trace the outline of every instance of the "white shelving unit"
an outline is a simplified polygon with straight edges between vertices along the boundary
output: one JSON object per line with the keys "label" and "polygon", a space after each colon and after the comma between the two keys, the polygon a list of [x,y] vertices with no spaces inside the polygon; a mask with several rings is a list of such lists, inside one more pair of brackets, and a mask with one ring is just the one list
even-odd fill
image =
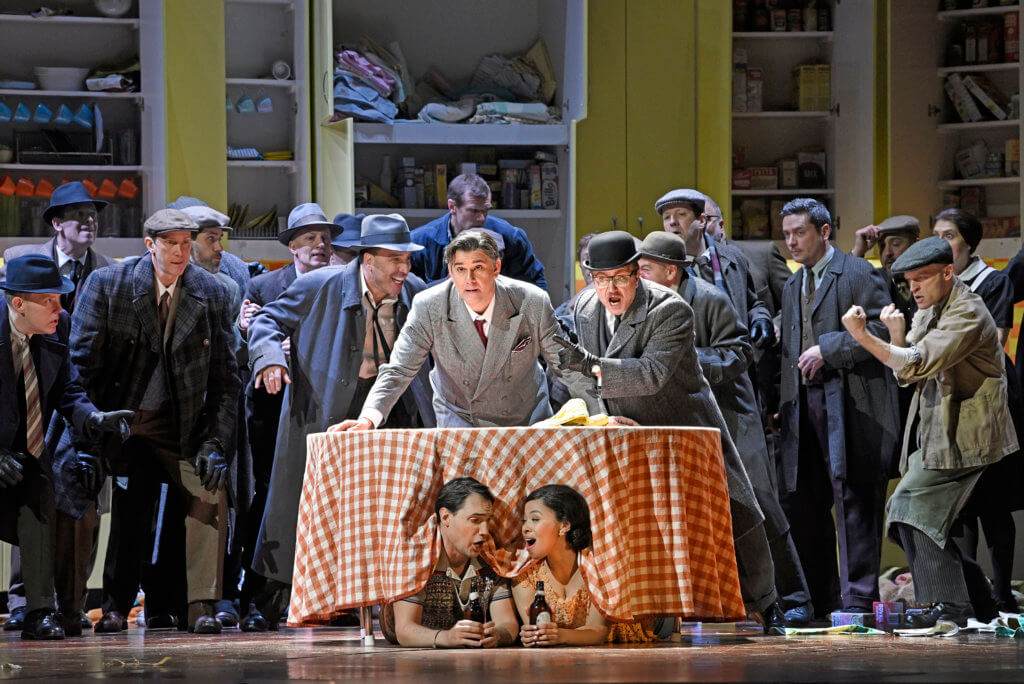
{"label": "white shelving unit", "polygon": [[[276,206],[280,225],[284,222],[292,207],[311,198],[309,166],[308,38],[307,3],[303,0],[225,0],[226,62],[226,98],[232,105],[227,112],[227,145],[236,148],[255,148],[261,152],[288,150],[295,158],[289,161],[250,160],[227,160],[228,202],[250,206],[249,217],[257,216]],[[245,258],[267,258],[260,249],[251,247],[261,239],[246,238],[245,227],[235,227],[232,250],[240,250]],[[237,102],[246,95],[256,103],[265,96],[271,98],[272,113],[239,113]],[[281,80],[270,77],[272,63],[280,60],[288,63],[292,71],[292,78]]]}
{"label": "white shelving unit", "polygon": [[[891,87],[891,195],[894,214],[910,213],[918,217],[925,231],[929,229],[933,218],[953,196],[968,188],[980,188],[984,193],[986,210],[980,218],[1021,217],[1021,184],[1019,176],[960,179],[955,159],[957,151],[979,141],[984,142],[990,152],[1003,153],[1007,139],[1019,139],[1022,131],[1020,119],[994,120],[991,116],[980,122],[963,122],[944,91],[945,80],[951,74],[982,74],[1008,98],[1019,91],[1023,82],[1019,61],[947,66],[952,44],[961,40],[960,33],[965,24],[982,21],[994,22],[1002,32],[1001,20],[1006,14],[1019,13],[1019,4],[938,12],[934,6],[914,0],[894,0],[891,10],[891,25],[901,27],[900,38],[890,40]],[[978,251],[984,257],[1007,258],[1018,250],[1020,237],[1004,238],[1000,232],[988,232]]]}
{"label": "white shelving unit", "polygon": [[[33,0],[6,0],[0,10],[0,60],[4,79],[35,82],[34,66],[99,67],[139,60],[141,67],[141,92],[125,93],[32,89],[0,89],[0,99],[13,109],[19,102],[34,110],[37,104],[44,103],[56,114],[59,106],[65,103],[74,110],[84,104],[95,104],[101,111],[105,138],[117,142],[122,131],[134,131],[135,149],[122,151],[113,148],[113,165],[36,164],[12,162],[0,165],[0,179],[9,175],[16,183],[21,177],[36,183],[45,178],[55,186],[65,179],[76,180],[90,179],[99,186],[106,177],[116,184],[129,177],[140,188],[136,198],[115,197],[101,215],[101,252],[113,256],[125,256],[140,251],[141,226],[145,216],[165,204],[165,144],[163,54],[163,0],[139,0],[129,16],[118,18],[100,17],[92,0],[63,0],[59,6],[73,11],[73,15],[37,19],[28,14],[40,5]],[[42,213],[49,201],[43,197],[19,198],[19,224],[0,226],[0,249],[30,241],[38,242],[52,237],[52,229],[42,223]],[[30,122],[0,122],[0,144],[14,147],[14,133],[36,132],[43,128],[54,128],[72,133],[88,133],[83,127]]]}
{"label": "white shelving unit", "polygon": [[[797,197],[808,196],[822,199],[832,212],[834,232],[839,224],[860,226],[871,222],[871,177],[872,115],[865,96],[873,87],[871,67],[863,57],[863,44],[870,44],[873,29],[872,15],[868,4],[828,2],[833,31],[760,32],[742,31],[732,33],[732,48],[746,50],[748,68],[760,68],[763,74],[762,111],[732,113],[732,142],[735,158],[742,156],[740,168],[776,167],[780,159],[795,158],[798,151],[813,148],[826,152],[825,188],[733,189],[731,193],[733,236],[748,238],[742,231],[742,203],[763,198],[764,208],[770,216],[780,208],[779,204]],[[808,111],[795,110],[791,70],[799,64],[830,64],[830,108]],[[782,236],[777,232],[771,236],[777,239]]]}
{"label": "white shelving unit", "polygon": [[[585,0],[494,0],[483,4],[473,0],[440,0],[430,3],[410,3],[403,0],[318,0],[314,4],[325,16],[313,15],[314,26],[332,26],[315,50],[322,59],[329,54],[328,46],[358,44],[365,35],[383,45],[398,43],[414,82],[434,67],[455,87],[466,85],[483,57],[490,54],[514,55],[525,53],[539,37],[544,39],[558,84],[553,103],[562,108],[562,123],[553,125],[433,124],[399,120],[393,124],[357,123],[330,127],[337,143],[317,146],[337,155],[324,161],[317,180],[320,193],[335,192],[329,186],[340,166],[347,170],[337,176],[352,184],[362,177],[378,182],[385,154],[396,172],[404,157],[413,157],[417,165],[447,163],[450,182],[460,162],[468,161],[473,148],[492,148],[496,159],[529,159],[537,149],[556,155],[559,168],[559,208],[555,210],[502,210],[499,205],[491,214],[505,219],[525,230],[539,259],[544,263],[552,302],[559,303],[573,292],[574,242],[572,122],[582,117],[585,106]],[[399,209],[355,207],[353,212],[402,213],[414,228],[445,213],[446,209]],[[333,99],[330,83],[334,62],[317,64],[316,87],[323,89],[313,99]]]}

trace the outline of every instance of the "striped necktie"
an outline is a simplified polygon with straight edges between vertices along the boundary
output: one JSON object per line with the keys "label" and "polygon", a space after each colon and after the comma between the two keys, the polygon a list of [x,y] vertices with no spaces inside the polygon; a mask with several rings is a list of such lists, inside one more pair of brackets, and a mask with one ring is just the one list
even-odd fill
{"label": "striped necktie", "polygon": [[37,375],[31,355],[30,346],[30,341],[27,337],[21,345],[20,356],[24,380],[26,400],[26,442],[28,452],[38,459],[42,455],[44,439],[41,416],[41,407]]}

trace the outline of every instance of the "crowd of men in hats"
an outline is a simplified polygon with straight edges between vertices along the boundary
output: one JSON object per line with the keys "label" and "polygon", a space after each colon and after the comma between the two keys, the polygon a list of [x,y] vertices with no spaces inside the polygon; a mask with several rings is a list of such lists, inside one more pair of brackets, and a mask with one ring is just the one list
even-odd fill
{"label": "crowd of men in hats", "polygon": [[[229,626],[255,632],[277,629],[288,607],[307,434],[329,430],[531,425],[574,396],[618,425],[706,426],[721,429],[740,588],[749,611],[773,634],[838,610],[869,613],[879,597],[878,576],[883,533],[905,548],[919,599],[934,606],[914,619],[919,626],[991,615],[1010,601],[1015,497],[1004,483],[1019,481],[1019,381],[1002,349],[1012,303],[1024,297],[1024,255],[1003,274],[973,255],[981,236],[978,220],[957,210],[937,216],[933,237],[921,240],[917,219],[900,215],[861,230],[849,255],[834,245],[829,211],[815,199],[794,199],[782,209],[783,232],[796,272],[773,243],[730,242],[718,204],[695,189],[672,190],[654,203],[665,228],[638,239],[616,229],[582,237],[577,254],[587,286],[554,310],[542,267],[524,230],[487,214],[492,202],[486,181],[466,173],[448,186],[448,213],[412,231],[399,214],[327,218],[316,203],[295,206],[279,239],[292,253],[291,263],[270,273],[223,250],[229,218],[198,199],[184,196],[145,220],[145,253],[116,262],[93,251],[105,204],[76,182],[57,188],[44,215],[54,239],[7,250],[0,318],[0,509],[0,538],[16,544],[6,628],[33,640],[124,631],[140,588],[145,592],[145,625],[214,634]],[[110,533],[103,565],[102,618],[94,624],[85,616],[86,582],[95,560],[101,511],[110,511]],[[993,548],[994,588],[976,563],[979,520]],[[886,483],[899,473],[904,477],[887,502]],[[881,268],[864,259],[877,244]]]}

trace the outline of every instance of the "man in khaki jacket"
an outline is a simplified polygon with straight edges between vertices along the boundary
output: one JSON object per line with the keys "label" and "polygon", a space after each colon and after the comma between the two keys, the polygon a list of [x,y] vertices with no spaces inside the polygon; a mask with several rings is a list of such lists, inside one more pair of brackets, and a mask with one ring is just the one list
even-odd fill
{"label": "man in khaki jacket", "polygon": [[892,265],[893,274],[904,274],[919,309],[906,336],[904,315],[890,304],[879,315],[890,331],[892,345],[866,331],[864,310],[854,305],[843,318],[843,323],[856,341],[894,371],[901,385],[917,384],[910,410],[920,415],[919,449],[908,455],[906,434],[900,468],[903,478],[887,504],[889,534],[904,547],[913,576],[917,601],[935,604],[928,612],[908,618],[913,627],[931,627],[940,619],[953,621],[963,627],[974,614],[967,585],[988,595],[987,581],[976,564],[968,564],[950,535],[950,528],[984,468],[1018,449],[1017,437],[1007,407],[1007,390],[1003,356],[995,323],[981,298],[957,280],[953,273],[953,252],[943,239],[931,237],[912,245]]}

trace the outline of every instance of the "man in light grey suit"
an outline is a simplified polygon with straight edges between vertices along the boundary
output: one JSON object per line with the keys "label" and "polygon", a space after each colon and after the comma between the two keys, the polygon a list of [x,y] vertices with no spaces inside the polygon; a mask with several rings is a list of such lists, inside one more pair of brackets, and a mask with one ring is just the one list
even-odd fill
{"label": "man in light grey suit", "polygon": [[773,562],[764,526],[764,518],[747,473],[701,369],[694,341],[694,311],[676,292],[638,277],[636,262],[640,256],[633,237],[622,231],[610,231],[597,236],[590,242],[588,262],[583,265],[593,272],[594,290],[581,292],[572,313],[579,341],[555,338],[564,348],[559,354],[559,369],[599,378],[600,397],[572,392],[586,401],[592,414],[599,411],[619,415],[643,425],[682,425],[715,427],[721,431],[741,592],[748,609],[760,613],[766,634],[782,634],[786,625],[775,587]]}
{"label": "man in light grey suit", "polygon": [[459,233],[444,249],[450,279],[425,290],[413,302],[408,321],[397,339],[389,363],[383,365],[357,420],[347,420],[331,429],[373,429],[387,416],[404,390],[432,355],[435,364],[430,373],[437,427],[472,427],[529,425],[552,415],[545,378],[537,358],[543,356],[550,366],[558,360],[558,346],[554,341],[557,327],[548,294],[534,285],[500,276],[501,264],[496,243],[490,235],[476,230]]}

